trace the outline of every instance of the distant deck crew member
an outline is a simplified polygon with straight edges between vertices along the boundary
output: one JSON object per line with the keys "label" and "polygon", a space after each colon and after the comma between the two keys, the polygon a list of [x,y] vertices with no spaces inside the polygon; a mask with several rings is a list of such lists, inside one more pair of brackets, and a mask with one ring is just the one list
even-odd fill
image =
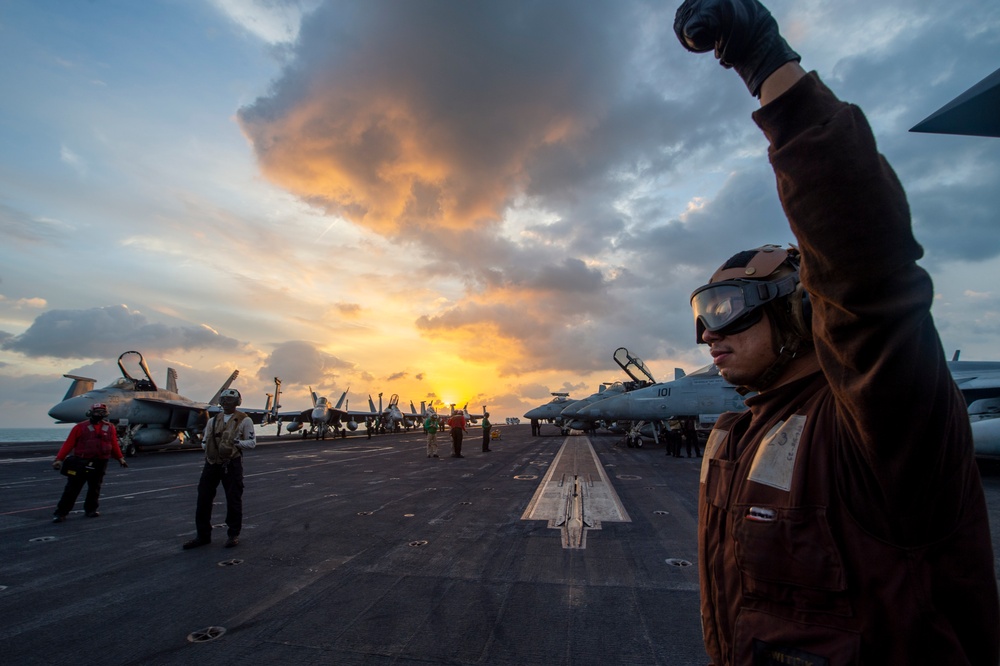
{"label": "distant deck crew member", "polygon": [[423,424],[423,429],[427,436],[427,458],[438,458],[437,432],[439,427],[438,418],[436,414],[432,413],[428,415]]}
{"label": "distant deck crew member", "polygon": [[489,412],[484,412],[482,423],[482,431],[483,435],[482,444],[482,452],[490,452],[491,450],[489,446],[492,428],[492,425],[489,420]]}
{"label": "distant deck crew member", "polygon": [[447,422],[449,428],[452,441],[453,449],[452,457],[459,458],[465,457],[461,454],[464,433],[466,429],[466,421],[463,411],[455,410]]}

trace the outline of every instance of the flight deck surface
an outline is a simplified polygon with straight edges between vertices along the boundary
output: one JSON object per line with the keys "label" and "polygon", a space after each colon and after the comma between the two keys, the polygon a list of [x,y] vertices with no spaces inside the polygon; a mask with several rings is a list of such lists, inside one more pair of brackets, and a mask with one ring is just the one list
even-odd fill
{"label": "flight deck surface", "polygon": [[[707,660],[701,641],[695,537],[699,458],[668,458],[663,447],[625,448],[616,435],[531,437],[528,425],[504,427],[491,452],[480,452],[479,428],[470,427],[461,459],[449,458],[450,439],[438,433],[442,458],[427,458],[423,433],[319,441],[266,437],[245,458],[244,526],[239,547],[225,550],[225,505],[221,486],[215,502],[213,544],[183,552],[180,544],[193,537],[196,488],[203,458],[196,450],[141,454],[124,471],[112,463],[104,482],[99,518],[84,518],[81,498],[65,523],[49,522],[65,480],[48,466],[58,447],[0,447],[0,649],[4,663],[23,664],[704,664]],[[1000,516],[1000,474],[984,474],[991,517]]]}

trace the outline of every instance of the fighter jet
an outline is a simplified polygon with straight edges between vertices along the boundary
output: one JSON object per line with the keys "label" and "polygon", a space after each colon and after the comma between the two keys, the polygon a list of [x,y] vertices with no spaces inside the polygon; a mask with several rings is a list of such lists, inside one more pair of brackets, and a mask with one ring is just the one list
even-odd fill
{"label": "fighter jet", "polygon": [[[168,368],[166,389],[158,389],[141,354],[136,351],[127,351],[119,357],[117,363],[122,376],[103,389],[94,389],[95,379],[71,375],[64,375],[73,381],[63,400],[49,410],[48,415],[61,423],[76,423],[84,420],[92,404],[100,402],[108,406],[110,421],[118,426],[121,447],[124,453],[130,456],[142,450],[166,446],[186,437],[193,444],[198,444],[210,413],[218,409],[218,398],[222,391],[228,388],[239,374],[238,370],[234,371],[209,402],[195,402],[177,393],[176,370]],[[265,410],[241,409],[258,423],[267,422],[274,411],[269,393]],[[276,387],[281,383],[276,378]]]}
{"label": "fighter jet", "polygon": [[702,425],[709,425],[722,413],[728,411],[740,411],[746,408],[743,403],[744,397],[737,392],[735,387],[725,381],[719,374],[715,365],[709,365],[686,375],[678,368],[675,381],[656,384],[603,399],[582,408],[578,413],[580,419],[603,420],[608,423],[627,421],[640,426],[650,422],[657,422],[680,417],[697,417]]}
{"label": "fighter jet", "polygon": [[562,410],[577,400],[569,398],[569,393],[557,392],[553,392],[551,401],[530,410],[522,416],[527,419],[555,424],[562,429],[563,423]]}
{"label": "fighter jet", "polygon": [[[709,365],[686,375],[679,371],[680,376],[672,382],[662,383],[602,400],[581,409],[578,414],[579,418],[602,419],[608,421],[626,421],[643,424],[677,418],[694,417],[698,419],[699,428],[708,430],[722,412],[745,410],[744,399],[731,384],[722,379],[714,365]],[[994,432],[1000,435],[1000,425],[977,425],[977,422],[1000,417],[1000,362],[959,361],[957,351],[948,366],[953,378],[966,400],[973,426],[976,455],[1000,455],[1000,437],[994,439]]]}
{"label": "fighter jet", "polygon": [[379,406],[377,410],[370,394],[368,397],[370,409],[368,414],[373,421],[376,431],[381,434],[403,430],[409,430],[421,424],[426,416],[430,413],[422,401],[421,405],[421,413],[416,412],[414,405],[410,401],[410,413],[405,413],[398,407],[399,398],[398,394],[392,394],[387,406],[383,407],[382,398],[383,393],[379,393]]}
{"label": "fighter jet", "polygon": [[279,417],[283,423],[289,418],[286,427],[288,433],[301,432],[302,438],[326,439],[328,435],[345,437],[348,429],[352,431],[357,429],[358,423],[350,413],[342,408],[348,392],[345,389],[336,405],[332,405],[327,397],[320,397],[309,387],[310,394],[312,399],[312,407],[304,410],[281,413]]}

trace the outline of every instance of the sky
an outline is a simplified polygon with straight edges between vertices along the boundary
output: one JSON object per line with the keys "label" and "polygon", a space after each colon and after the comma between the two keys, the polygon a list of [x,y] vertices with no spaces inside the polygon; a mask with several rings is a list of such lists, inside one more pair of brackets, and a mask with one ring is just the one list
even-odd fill
{"label": "sky", "polygon": [[[261,407],[279,376],[285,410],[310,407],[309,389],[335,399],[346,389],[352,410],[397,393],[401,402],[487,406],[495,421],[518,416],[561,391],[585,398],[603,382],[628,379],[611,358],[624,345],[662,381],[711,363],[705,347],[696,345],[688,296],[739,249],[794,241],[780,207],[763,136],[749,117],[757,105],[735,73],[680,47],[671,29],[677,4],[639,0],[144,0],[0,0],[0,427],[42,427],[70,384],[63,374],[84,375],[106,386],[119,375],[115,361],[123,351],[140,350],[160,384],[175,367],[182,395],[207,401],[235,368],[245,407]],[[947,354],[961,348],[962,360],[1000,360],[1000,139],[910,133],[908,129],[1000,67],[1000,4],[992,0],[776,0],[768,4],[788,42],[839,96],[861,106],[908,193],[916,235],[935,286],[933,313]]]}

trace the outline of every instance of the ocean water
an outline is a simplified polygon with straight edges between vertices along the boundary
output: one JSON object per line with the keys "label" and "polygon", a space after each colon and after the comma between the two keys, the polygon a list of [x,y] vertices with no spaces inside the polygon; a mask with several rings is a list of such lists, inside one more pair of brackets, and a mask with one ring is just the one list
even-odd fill
{"label": "ocean water", "polygon": [[64,426],[53,426],[37,428],[0,428],[0,443],[7,442],[64,442],[70,431],[73,425],[66,425]]}

